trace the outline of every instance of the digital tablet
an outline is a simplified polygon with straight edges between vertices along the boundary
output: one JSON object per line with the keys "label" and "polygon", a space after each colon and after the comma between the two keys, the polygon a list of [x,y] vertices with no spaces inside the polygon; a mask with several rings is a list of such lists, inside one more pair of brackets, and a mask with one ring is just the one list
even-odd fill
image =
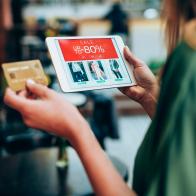
{"label": "digital tablet", "polygon": [[100,36],[96,37],[50,37],[46,38],[46,41],[57,76],[61,87],[64,92],[74,92],[90,90],[99,89],[119,87],[132,86],[136,84],[133,74],[132,69],[127,63],[125,59],[123,54],[124,44],[120,36]]}

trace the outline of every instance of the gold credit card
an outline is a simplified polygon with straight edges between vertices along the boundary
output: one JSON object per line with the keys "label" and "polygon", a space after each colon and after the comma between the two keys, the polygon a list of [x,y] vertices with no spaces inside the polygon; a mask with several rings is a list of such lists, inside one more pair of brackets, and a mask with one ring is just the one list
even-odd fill
{"label": "gold credit card", "polygon": [[45,85],[48,85],[48,80],[45,74],[42,66],[40,61],[38,60],[33,60],[31,61],[24,61],[12,63],[6,63],[2,65],[4,74],[8,84],[11,89],[15,91],[19,91],[24,90],[26,85],[26,81],[29,79],[31,79],[38,83]]}

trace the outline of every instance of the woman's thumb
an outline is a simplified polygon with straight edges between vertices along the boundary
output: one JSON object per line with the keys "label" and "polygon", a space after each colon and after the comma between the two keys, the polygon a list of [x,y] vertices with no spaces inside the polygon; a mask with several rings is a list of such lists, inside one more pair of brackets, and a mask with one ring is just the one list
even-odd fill
{"label": "woman's thumb", "polygon": [[47,96],[49,92],[48,93],[48,88],[46,86],[39,84],[35,83],[32,79],[28,79],[26,83],[27,89],[32,93],[37,96],[41,98],[47,97]]}
{"label": "woman's thumb", "polygon": [[134,68],[139,67],[141,66],[142,62],[136,57],[135,57],[127,46],[125,46],[124,51],[124,55],[125,59],[129,62],[129,64],[133,65]]}

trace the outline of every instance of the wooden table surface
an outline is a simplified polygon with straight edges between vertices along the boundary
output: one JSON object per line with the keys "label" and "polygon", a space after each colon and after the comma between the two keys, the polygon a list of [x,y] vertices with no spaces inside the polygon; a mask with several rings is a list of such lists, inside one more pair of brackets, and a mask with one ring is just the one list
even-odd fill
{"label": "wooden table surface", "polygon": [[60,169],[56,167],[56,162],[58,154],[57,149],[53,148],[51,149],[41,149],[26,153],[23,153],[4,158],[0,158],[0,195],[2,196],[6,195],[35,196],[44,196],[79,195],[83,195],[92,192],[92,189],[89,182],[81,163],[73,149],[68,150],[69,161],[69,165],[67,169]]}
{"label": "wooden table surface", "polygon": [[[31,196],[44,196],[81,195],[87,195],[93,192],[90,184],[84,169],[76,153],[72,148],[68,148],[69,165],[67,169],[60,169],[56,167],[56,163],[58,154],[58,150],[55,148],[50,148],[46,149],[39,149],[34,151],[23,153],[18,154],[11,156],[0,158],[0,195],[3,196],[10,195]],[[123,164],[116,159],[112,157],[112,161],[119,172],[125,179],[127,171]]]}

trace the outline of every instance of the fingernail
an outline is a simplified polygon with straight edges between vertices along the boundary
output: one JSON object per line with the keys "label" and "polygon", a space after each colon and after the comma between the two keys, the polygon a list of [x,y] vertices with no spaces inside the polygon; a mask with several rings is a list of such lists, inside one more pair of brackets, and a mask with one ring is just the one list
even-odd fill
{"label": "fingernail", "polygon": [[34,84],[35,84],[34,80],[30,79],[28,79],[27,82],[27,84],[31,84],[29,85]]}
{"label": "fingernail", "polygon": [[130,50],[128,46],[126,44],[125,46],[126,50],[130,52]]}

